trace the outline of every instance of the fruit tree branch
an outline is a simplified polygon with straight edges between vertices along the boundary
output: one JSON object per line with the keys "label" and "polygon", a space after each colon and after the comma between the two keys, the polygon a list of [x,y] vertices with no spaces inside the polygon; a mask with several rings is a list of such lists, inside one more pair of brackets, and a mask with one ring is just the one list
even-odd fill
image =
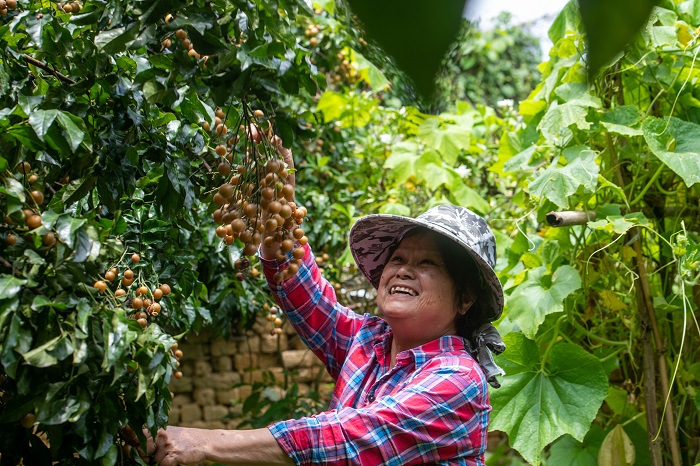
{"label": "fruit tree branch", "polygon": [[48,65],[44,63],[39,61],[27,54],[22,54],[22,56],[26,61],[47,72],[53,75],[60,80],[69,84],[75,84],[75,81],[59,72],[53,69]]}

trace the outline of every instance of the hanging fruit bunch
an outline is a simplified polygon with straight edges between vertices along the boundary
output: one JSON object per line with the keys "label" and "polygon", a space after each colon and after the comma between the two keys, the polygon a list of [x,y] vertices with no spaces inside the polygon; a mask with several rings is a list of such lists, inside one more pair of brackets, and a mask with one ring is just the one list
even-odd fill
{"label": "hanging fruit bunch", "polygon": [[[164,310],[161,303],[163,298],[171,293],[171,287],[167,284],[158,284],[148,283],[140,271],[136,274],[130,266],[142,262],[139,253],[132,253],[130,262],[124,258],[104,273],[104,277],[96,281],[93,286],[100,294],[108,292],[114,300],[117,306],[123,305],[130,310],[130,317],[138,322],[143,329]],[[113,284],[111,289],[108,283]],[[122,273],[120,266],[124,268]]]}
{"label": "hanging fruit bunch", "polygon": [[11,9],[16,9],[17,5],[17,0],[0,0],[0,16],[3,16],[7,14],[8,9],[13,10]]}
{"label": "hanging fruit bunch", "polygon": [[[28,245],[32,244],[46,252],[56,244],[56,237],[54,233],[43,225],[41,213],[46,199],[39,182],[39,177],[28,161],[22,161],[17,167],[16,174],[6,173],[4,183],[5,193],[17,201],[13,206],[13,212],[9,213],[9,203],[5,205],[6,209],[0,230],[4,230],[4,240],[7,245],[14,246],[18,241],[18,236],[22,238]],[[40,238],[40,241],[35,241],[35,238]]]}
{"label": "hanging fruit bunch", "polygon": [[280,311],[278,307],[265,304],[264,303],[263,308],[267,313],[265,318],[274,325],[270,332],[271,335],[281,335],[283,332],[282,328],[283,323],[282,316],[283,315]]}
{"label": "hanging fruit bunch", "polygon": [[[251,265],[250,257],[254,256],[263,242],[269,246],[275,243],[280,243],[279,259],[284,260],[289,253],[292,259],[289,267],[275,276],[275,280],[279,282],[296,273],[304,255],[303,245],[308,242],[302,224],[307,212],[305,208],[296,204],[294,198],[293,174],[289,173],[282,155],[283,148],[279,137],[273,134],[272,121],[266,120],[263,110],[252,110],[247,103],[243,102],[235,133],[231,134],[225,125],[226,115],[221,109],[217,110],[213,128],[220,142],[214,149],[217,158],[218,186],[215,190],[212,200],[217,207],[212,216],[217,224],[216,235],[227,245],[233,245],[237,240],[242,246],[242,256],[235,261],[236,279],[245,280],[245,272]],[[204,130],[211,131],[212,127],[208,121],[203,124]]]}

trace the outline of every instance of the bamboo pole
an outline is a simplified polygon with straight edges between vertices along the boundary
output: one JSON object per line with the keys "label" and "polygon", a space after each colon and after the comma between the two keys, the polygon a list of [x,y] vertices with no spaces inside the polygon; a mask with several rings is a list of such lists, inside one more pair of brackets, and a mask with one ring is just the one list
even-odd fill
{"label": "bamboo pole", "polygon": [[[639,276],[637,289],[640,314],[645,324],[650,325],[653,336],[662,391],[662,395],[665,399],[670,389],[667,366],[665,356],[665,346],[659,331],[653,304],[650,286],[640,242],[641,232],[638,226],[629,232],[631,237],[636,238],[632,244],[635,253],[635,260]],[[668,397],[664,418],[664,429],[667,442],[667,447],[670,452],[673,466],[681,466],[681,458],[679,444],[675,429],[675,416],[672,399]],[[655,430],[651,435],[657,435]]]}

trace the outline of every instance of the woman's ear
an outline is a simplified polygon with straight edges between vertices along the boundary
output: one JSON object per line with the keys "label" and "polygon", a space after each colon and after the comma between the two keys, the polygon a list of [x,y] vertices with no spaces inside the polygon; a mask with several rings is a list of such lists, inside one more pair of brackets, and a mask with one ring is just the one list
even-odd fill
{"label": "woman's ear", "polygon": [[460,307],[459,306],[458,313],[461,315],[465,315],[473,305],[476,300],[476,294],[472,288],[468,288],[470,289],[465,293],[465,297],[464,301]]}

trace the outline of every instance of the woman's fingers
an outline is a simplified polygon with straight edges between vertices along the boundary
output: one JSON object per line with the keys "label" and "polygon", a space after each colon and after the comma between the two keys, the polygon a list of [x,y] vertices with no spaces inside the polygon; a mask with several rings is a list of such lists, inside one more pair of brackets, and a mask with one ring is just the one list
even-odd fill
{"label": "woman's fingers", "polygon": [[283,146],[282,140],[278,135],[274,135],[271,140],[272,146],[276,148],[282,157],[287,166],[289,173],[287,178],[287,182],[293,186],[295,186],[294,166],[294,162],[291,150]]}

